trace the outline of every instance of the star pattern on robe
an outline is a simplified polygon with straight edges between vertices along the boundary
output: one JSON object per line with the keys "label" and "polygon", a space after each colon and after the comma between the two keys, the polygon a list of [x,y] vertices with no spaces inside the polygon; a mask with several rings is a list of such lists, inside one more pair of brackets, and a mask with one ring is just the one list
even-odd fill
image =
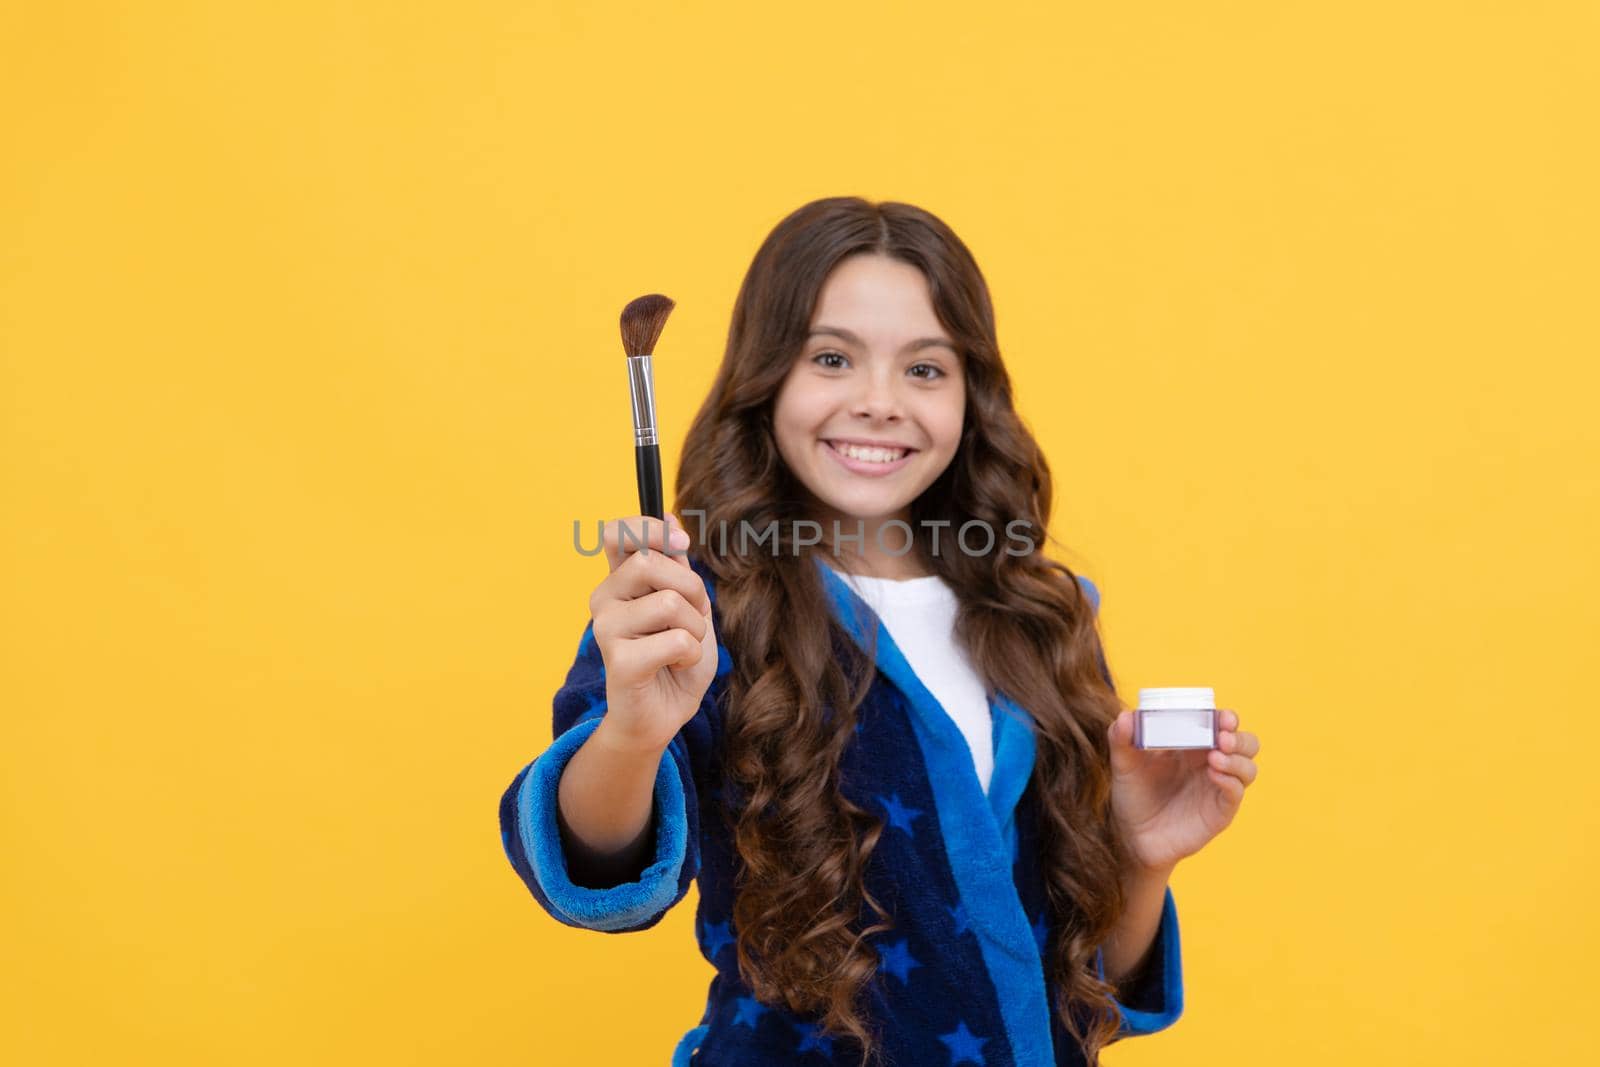
{"label": "star pattern on robe", "polygon": [[922,811],[902,804],[896,792],[886,796],[877,795],[878,802],[883,806],[892,826],[902,829],[909,835],[915,837],[914,820],[922,815]]}
{"label": "star pattern on robe", "polygon": [[946,908],[955,924],[955,932],[958,937],[965,933],[970,927],[970,922],[964,903],[958,903],[954,906]]}
{"label": "star pattern on robe", "polygon": [[820,1027],[814,1022],[796,1023],[796,1028],[800,1037],[798,1052],[817,1051],[831,1058],[833,1038],[821,1032]]}
{"label": "star pattern on robe", "polygon": [[729,922],[717,923],[707,922],[703,924],[704,929],[703,938],[708,957],[714,961],[718,953],[725,947],[733,943],[735,939],[731,932]]}
{"label": "star pattern on robe", "polygon": [[736,1015],[733,1025],[746,1025],[754,1029],[758,1026],[759,1020],[769,1009],[753,997],[739,997],[736,1001]]}
{"label": "star pattern on robe", "polygon": [[967,1027],[964,1020],[958,1022],[957,1029],[952,1033],[939,1036],[939,1040],[947,1046],[951,1057],[951,1067],[958,1063],[968,1062],[985,1067],[981,1049],[988,1039],[976,1037]]}
{"label": "star pattern on robe", "polygon": [[879,949],[881,960],[880,969],[894,975],[904,984],[909,985],[909,971],[922,965],[909,952],[908,940],[901,940],[894,945]]}

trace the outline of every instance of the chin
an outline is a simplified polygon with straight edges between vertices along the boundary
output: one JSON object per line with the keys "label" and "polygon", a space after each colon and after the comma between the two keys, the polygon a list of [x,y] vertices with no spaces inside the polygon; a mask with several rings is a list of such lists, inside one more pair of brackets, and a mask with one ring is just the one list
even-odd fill
{"label": "chin", "polygon": [[870,521],[892,517],[903,511],[915,497],[885,499],[881,493],[862,493],[858,496],[853,493],[831,493],[820,498],[826,505],[841,516],[841,527],[845,528],[856,519]]}

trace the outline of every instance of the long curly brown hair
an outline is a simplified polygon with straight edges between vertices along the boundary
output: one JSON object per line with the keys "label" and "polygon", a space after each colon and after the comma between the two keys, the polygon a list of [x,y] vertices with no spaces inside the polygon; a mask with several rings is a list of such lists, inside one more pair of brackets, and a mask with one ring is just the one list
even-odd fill
{"label": "long curly brown hair", "polygon": [[[809,496],[780,459],[772,427],[774,396],[802,350],[823,282],[841,259],[859,253],[880,254],[917,266],[928,280],[935,313],[961,353],[967,396],[961,443],[950,465],[911,506],[916,556],[959,594],[956,636],[991,689],[1002,689],[1031,714],[1037,741],[1035,767],[1023,802],[1036,804],[1053,938],[1044,964],[1057,989],[1056,1012],[1092,1064],[1118,1029],[1112,986],[1099,979],[1094,959],[1124,907],[1119,871],[1127,852],[1111,814],[1107,729],[1123,707],[1105,678],[1092,609],[1070,569],[1042,555],[933,553],[923,541],[929,520],[986,521],[994,531],[1019,518],[1028,522],[1037,546],[1045,540],[1053,490],[1046,460],[1014,409],[1009,378],[1001,360],[988,286],[967,247],[939,218],[912,205],[839,196],[808,203],[782,220],[760,246],[740,287],[722,365],[685,439],[675,498],[695,547],[716,580],[722,640],[735,659],[727,690],[724,768],[733,802],[726,813],[739,858],[734,911],[739,971],[758,999],[818,1018],[823,1031],[858,1042],[866,1062],[877,1062],[879,1050],[862,998],[879,965],[868,936],[892,928],[892,919],[863,886],[863,872],[881,834],[882,819],[840,795],[839,765],[871,678],[871,665],[840,636],[809,546],[792,542],[793,522],[807,517]],[[776,549],[721,552],[714,532],[748,522],[762,532],[776,519],[780,536]],[[828,627],[791,625],[796,618],[830,620]],[[863,905],[878,919],[862,928]]]}

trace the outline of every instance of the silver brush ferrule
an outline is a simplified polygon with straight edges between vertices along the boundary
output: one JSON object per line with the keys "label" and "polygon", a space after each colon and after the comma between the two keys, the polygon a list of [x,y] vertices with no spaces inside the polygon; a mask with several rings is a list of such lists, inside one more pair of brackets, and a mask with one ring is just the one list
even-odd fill
{"label": "silver brush ferrule", "polygon": [[657,444],[657,436],[654,405],[651,354],[626,357],[630,388],[630,396],[636,445]]}

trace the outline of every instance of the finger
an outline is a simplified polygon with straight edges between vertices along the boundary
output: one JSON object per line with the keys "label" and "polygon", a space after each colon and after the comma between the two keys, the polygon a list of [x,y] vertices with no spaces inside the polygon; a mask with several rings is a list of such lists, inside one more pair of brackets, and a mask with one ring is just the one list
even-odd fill
{"label": "finger", "polygon": [[1220,709],[1219,716],[1219,725],[1221,730],[1226,731],[1232,731],[1237,730],[1239,723],[1239,719],[1236,713],[1231,709]]}
{"label": "finger", "polygon": [[1225,730],[1218,733],[1218,748],[1225,753],[1236,754],[1252,758],[1258,754],[1260,750],[1259,738],[1251,732]]}
{"label": "finger", "polygon": [[591,612],[597,612],[607,601],[637,599],[662,589],[673,589],[680,593],[698,613],[708,616],[712,613],[709,595],[700,576],[690,568],[682,566],[661,553],[632,553],[598,586],[591,602]]}
{"label": "finger", "polygon": [[609,568],[614,571],[631,555],[636,553],[647,554],[652,550],[668,554],[681,565],[687,566],[686,551],[690,544],[689,536],[680,524],[672,523],[650,516],[629,516],[602,524],[601,537]]}
{"label": "finger", "polygon": [[1258,736],[1250,732],[1240,731],[1231,735],[1235,738],[1233,748],[1228,751],[1247,757],[1253,758],[1260,753],[1260,742]]}
{"label": "finger", "polygon": [[1211,750],[1208,754],[1208,762],[1210,769],[1231,775],[1247,785],[1255,779],[1259,769],[1250,759],[1241,755],[1231,755],[1218,750]]}
{"label": "finger", "polygon": [[675,628],[685,629],[699,640],[703,640],[710,620],[692,606],[684,595],[676,589],[659,590],[631,600],[614,600],[607,603],[595,622],[597,641],[632,639]]}
{"label": "finger", "polygon": [[703,653],[702,643],[685,630],[676,628],[645,636],[622,641],[614,653],[617,663],[613,669],[620,684],[638,687],[650,682],[662,668],[682,669],[697,664]]}
{"label": "finger", "polygon": [[649,516],[630,516],[615,520],[608,526],[602,527],[602,543],[606,550],[609,567],[613,570],[632,553],[662,552],[687,567],[687,551],[690,545],[689,536],[675,516],[668,512],[665,520]]}
{"label": "finger", "polygon": [[1207,773],[1209,778],[1232,803],[1237,804],[1242,800],[1245,789],[1244,785],[1238,778],[1208,766]]}

